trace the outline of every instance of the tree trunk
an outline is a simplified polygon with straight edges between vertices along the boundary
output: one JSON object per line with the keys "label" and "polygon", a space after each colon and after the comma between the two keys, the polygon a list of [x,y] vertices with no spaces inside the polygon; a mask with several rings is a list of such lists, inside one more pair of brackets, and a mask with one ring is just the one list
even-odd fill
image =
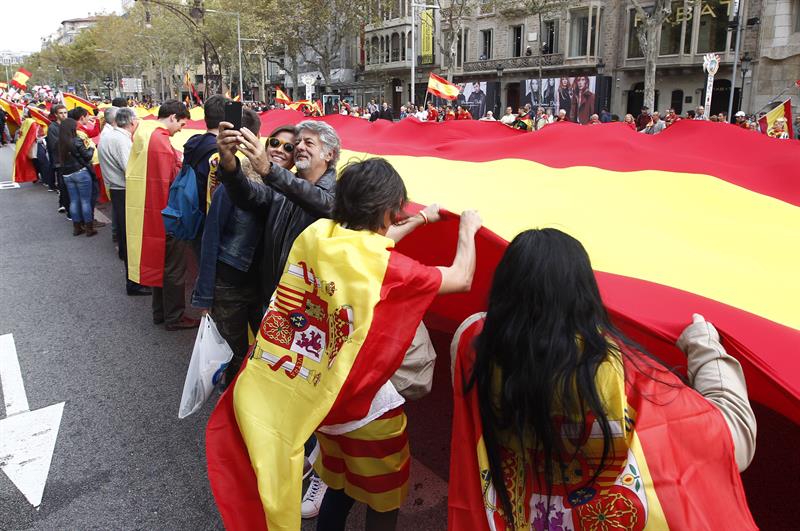
{"label": "tree trunk", "polygon": [[652,23],[647,23],[645,30],[647,44],[645,49],[643,50],[645,57],[644,90],[644,105],[648,107],[651,112],[657,110],[654,108],[655,98],[656,64],[658,53],[658,48],[657,36],[660,26]]}

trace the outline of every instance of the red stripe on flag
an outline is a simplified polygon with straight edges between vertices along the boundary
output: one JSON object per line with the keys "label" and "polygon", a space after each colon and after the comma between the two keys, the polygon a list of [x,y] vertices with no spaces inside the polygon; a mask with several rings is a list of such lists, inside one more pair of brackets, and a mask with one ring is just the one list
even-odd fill
{"label": "red stripe on flag", "polygon": [[405,462],[400,470],[392,473],[374,476],[364,476],[356,474],[346,469],[345,463],[343,459],[327,456],[321,456],[322,463],[325,468],[335,473],[344,475],[349,483],[368,492],[378,494],[401,488],[408,478],[410,463],[410,458]]}

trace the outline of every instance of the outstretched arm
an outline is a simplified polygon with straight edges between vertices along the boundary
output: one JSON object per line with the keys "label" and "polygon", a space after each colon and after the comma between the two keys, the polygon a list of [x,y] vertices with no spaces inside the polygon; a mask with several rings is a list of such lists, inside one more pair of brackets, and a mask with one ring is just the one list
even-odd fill
{"label": "outstretched arm", "polygon": [[274,193],[272,189],[261,182],[252,181],[245,176],[241,169],[241,165],[235,154],[242,139],[241,132],[231,129],[232,125],[226,122],[222,122],[217,140],[220,158],[217,176],[220,181],[225,184],[228,193],[234,205],[245,210],[253,210],[267,207],[272,201]]}
{"label": "outstretched arm", "polygon": [[482,221],[477,211],[469,210],[463,212],[461,216],[456,254],[452,265],[448,267],[439,267],[442,275],[442,282],[438,294],[465,292],[470,290],[476,264],[475,235],[481,226]]}
{"label": "outstretched arm", "polygon": [[431,204],[423,209],[417,214],[397,224],[390,226],[386,234],[387,237],[393,240],[397,243],[420,226],[439,221],[440,217],[439,212],[440,208],[438,204]]}
{"label": "outstretched arm", "polygon": [[740,471],[746,470],[752,460],[756,444],[756,420],[748,399],[745,379],[739,362],[727,353],[722,345],[716,328],[699,314],[693,314],[693,323],[684,330],[677,342],[677,346],[688,356],[688,374],[690,385],[720,410],[730,429],[734,444],[736,462]]}

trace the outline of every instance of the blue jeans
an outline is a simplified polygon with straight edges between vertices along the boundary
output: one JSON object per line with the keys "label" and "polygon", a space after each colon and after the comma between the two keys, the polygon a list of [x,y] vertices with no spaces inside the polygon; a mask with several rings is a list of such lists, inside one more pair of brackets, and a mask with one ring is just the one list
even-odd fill
{"label": "blue jeans", "polygon": [[63,177],[69,193],[70,201],[70,216],[73,222],[91,223],[93,219],[92,190],[92,179],[90,174],[86,168]]}

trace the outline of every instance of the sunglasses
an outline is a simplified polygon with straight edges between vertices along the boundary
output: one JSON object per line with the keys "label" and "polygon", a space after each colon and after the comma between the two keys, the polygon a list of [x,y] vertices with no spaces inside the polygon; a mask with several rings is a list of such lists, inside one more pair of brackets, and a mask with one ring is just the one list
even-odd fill
{"label": "sunglasses", "polygon": [[284,141],[276,137],[270,137],[266,140],[269,147],[276,148],[283,146],[284,150],[288,153],[292,153],[294,151],[295,147],[293,143],[286,141]]}

